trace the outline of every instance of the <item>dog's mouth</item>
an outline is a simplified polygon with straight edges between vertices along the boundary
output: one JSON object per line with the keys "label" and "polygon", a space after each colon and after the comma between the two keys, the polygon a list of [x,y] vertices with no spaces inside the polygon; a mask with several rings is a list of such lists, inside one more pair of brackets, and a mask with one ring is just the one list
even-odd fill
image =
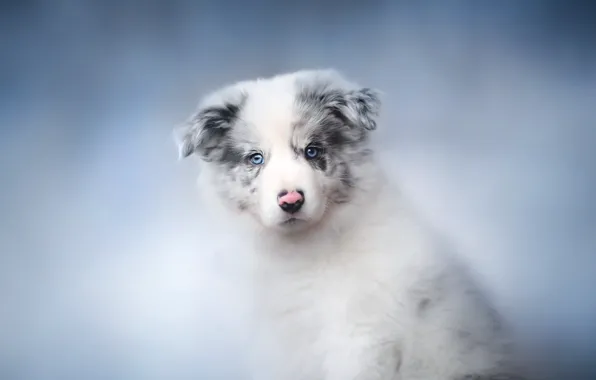
{"label": "dog's mouth", "polygon": [[282,226],[292,226],[304,223],[305,221],[305,220],[294,217],[290,217],[281,223]]}

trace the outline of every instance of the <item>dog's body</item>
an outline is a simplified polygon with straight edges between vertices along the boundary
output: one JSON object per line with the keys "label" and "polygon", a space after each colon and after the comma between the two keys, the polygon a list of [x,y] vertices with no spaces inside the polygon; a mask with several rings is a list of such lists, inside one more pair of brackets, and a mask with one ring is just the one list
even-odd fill
{"label": "dog's body", "polygon": [[205,163],[202,174],[203,185],[238,223],[238,233],[247,233],[246,252],[254,256],[253,288],[256,321],[253,351],[256,355],[254,379],[259,380],[446,380],[485,379],[510,370],[510,342],[499,318],[482,296],[466,271],[417,217],[408,204],[384,177],[368,143],[368,134],[377,127],[375,120],[380,104],[377,93],[350,84],[333,71],[304,71],[261,80],[244,82],[224,88],[206,99],[188,124],[182,137],[181,156],[197,153]]}

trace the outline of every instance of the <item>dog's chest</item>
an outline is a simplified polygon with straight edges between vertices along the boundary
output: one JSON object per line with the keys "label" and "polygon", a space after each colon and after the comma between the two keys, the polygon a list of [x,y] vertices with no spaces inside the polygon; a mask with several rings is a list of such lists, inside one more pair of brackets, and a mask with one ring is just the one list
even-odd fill
{"label": "dog's chest", "polygon": [[[369,252],[360,259],[332,260],[292,266],[264,266],[261,273],[257,274],[255,299],[256,315],[259,325],[260,338],[267,349],[269,357],[274,353],[287,371],[296,374],[311,375],[328,371],[333,362],[362,359],[362,352],[370,352],[370,347],[377,347],[390,341],[399,328],[399,320],[395,318],[402,303],[396,288],[394,273],[391,269],[392,265],[380,252]],[[303,378],[299,375],[291,378]]]}

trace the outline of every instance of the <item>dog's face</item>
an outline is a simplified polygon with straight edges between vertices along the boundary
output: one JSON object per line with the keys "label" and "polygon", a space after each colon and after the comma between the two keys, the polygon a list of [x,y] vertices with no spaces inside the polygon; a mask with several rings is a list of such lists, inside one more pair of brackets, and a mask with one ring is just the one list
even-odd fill
{"label": "dog's face", "polygon": [[373,90],[356,88],[332,71],[304,71],[255,81],[238,83],[215,93],[203,103],[187,124],[182,134],[181,157],[196,153],[211,167],[212,184],[223,199],[241,212],[249,213],[264,227],[285,231],[293,231],[317,224],[331,208],[350,200],[364,172],[363,166],[368,161],[367,136],[376,126],[375,118],[381,103]]}

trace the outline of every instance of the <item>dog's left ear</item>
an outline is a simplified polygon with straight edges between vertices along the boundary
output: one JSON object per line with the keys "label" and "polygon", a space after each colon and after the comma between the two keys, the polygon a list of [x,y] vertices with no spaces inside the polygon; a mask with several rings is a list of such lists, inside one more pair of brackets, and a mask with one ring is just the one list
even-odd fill
{"label": "dog's left ear", "polygon": [[375,130],[377,125],[376,120],[379,114],[381,106],[380,92],[369,88],[364,88],[357,90],[350,90],[332,100],[328,105],[333,114],[343,120],[352,127],[358,127],[370,131]]}

